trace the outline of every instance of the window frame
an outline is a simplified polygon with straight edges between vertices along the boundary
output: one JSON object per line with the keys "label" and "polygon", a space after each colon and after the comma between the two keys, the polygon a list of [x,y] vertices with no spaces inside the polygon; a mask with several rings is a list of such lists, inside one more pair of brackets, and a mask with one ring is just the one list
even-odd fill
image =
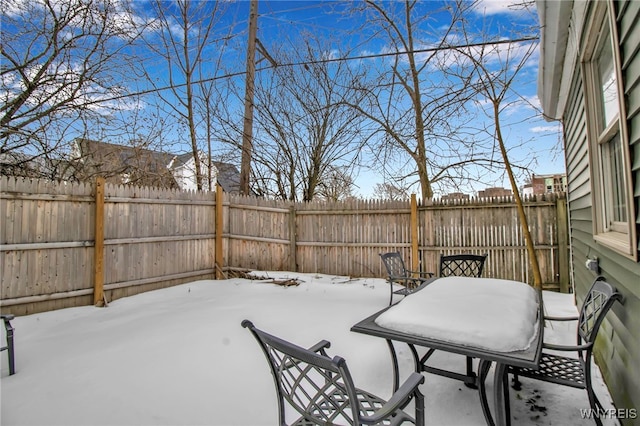
{"label": "window frame", "polygon": [[[591,181],[591,191],[593,214],[593,237],[596,242],[636,261],[638,260],[638,254],[634,210],[634,204],[629,143],[619,42],[613,0],[593,2],[591,17],[586,27],[584,49],[582,53],[581,66],[584,87],[587,136]],[[605,113],[602,98],[603,93],[598,64],[601,57],[602,47],[605,42],[610,43],[612,65],[616,81],[617,101],[617,114],[614,114],[609,123],[605,123]],[[624,167],[620,176],[622,183],[621,193],[625,196],[624,213],[627,221],[619,222],[613,221],[614,198],[611,181],[615,182],[616,178],[605,174],[610,158],[604,152],[611,147],[617,137],[621,155],[621,160]]]}

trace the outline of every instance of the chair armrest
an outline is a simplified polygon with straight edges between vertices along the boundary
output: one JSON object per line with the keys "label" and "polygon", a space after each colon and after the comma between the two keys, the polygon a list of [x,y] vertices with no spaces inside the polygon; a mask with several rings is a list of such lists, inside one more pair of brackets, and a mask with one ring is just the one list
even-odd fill
{"label": "chair armrest", "polygon": [[[329,357],[325,349],[330,347],[330,342],[326,340],[322,340],[317,343],[309,348],[308,347],[308,351],[312,352],[317,353],[328,358]],[[287,370],[299,364],[301,361],[291,359],[284,364],[283,365],[283,369]]]}
{"label": "chair armrest", "polygon": [[565,317],[545,316],[544,318],[545,320],[554,321],[575,321],[579,320],[579,317],[577,316]]}
{"label": "chair armrest", "polygon": [[387,281],[388,281],[392,283],[402,283],[406,284],[408,282],[423,283],[429,280],[429,278],[417,277],[388,277]]}
{"label": "chair armrest", "polygon": [[325,349],[330,347],[330,342],[326,340],[322,340],[317,343],[309,348],[308,350],[312,352],[315,352],[320,353],[325,356],[328,356],[325,350]]}
{"label": "chair armrest", "polygon": [[418,388],[420,384],[424,383],[425,377],[421,374],[413,372],[407,379],[385,404],[372,415],[362,417],[363,423],[372,424],[376,424],[387,418],[398,409],[402,409],[408,402],[415,392],[419,392]]}
{"label": "chair armrest", "polygon": [[582,350],[586,350],[592,347],[592,343],[590,343],[579,345],[568,346],[564,345],[560,345],[549,343],[543,343],[543,348],[548,349],[560,351],[571,351],[573,352]]}
{"label": "chair armrest", "polygon": [[399,276],[389,276],[388,279],[390,281],[403,281],[415,279],[416,278],[411,277]]}
{"label": "chair armrest", "polygon": [[435,274],[431,272],[415,271],[406,271],[409,273],[413,274],[426,275],[430,277],[433,277]]}

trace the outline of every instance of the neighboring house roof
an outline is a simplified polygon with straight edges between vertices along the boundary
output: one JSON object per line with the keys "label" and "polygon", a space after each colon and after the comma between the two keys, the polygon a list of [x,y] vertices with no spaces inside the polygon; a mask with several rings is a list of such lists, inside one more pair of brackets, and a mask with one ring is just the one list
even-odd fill
{"label": "neighboring house roof", "polygon": [[[174,188],[179,187],[172,171],[188,165],[193,158],[192,153],[175,154],[159,152],[142,148],[118,145],[86,139],[76,139],[77,150],[76,155],[89,169],[92,175],[100,174],[106,177],[110,182],[127,183]],[[240,174],[238,170],[233,164],[222,162],[211,162],[217,171],[216,180],[226,193],[239,193]]]}
{"label": "neighboring house roof", "polygon": [[78,138],[76,142],[76,149],[75,156],[83,165],[84,174],[104,176],[108,181],[116,183],[130,183],[138,185],[162,187],[167,188],[176,188],[177,184],[171,172],[167,167],[174,155],[172,154],[149,150],[145,148],[111,144],[83,138]]}
{"label": "neighboring house roof", "polygon": [[32,176],[36,174],[35,172],[38,168],[38,166],[32,158],[22,153],[15,151],[11,151],[9,152],[0,153],[0,173],[4,175],[15,176]]}
{"label": "neighboring house roof", "polygon": [[0,174],[10,176],[15,176],[52,179],[73,180],[74,176],[73,173],[75,169],[67,159],[49,158],[42,155],[33,157],[17,151],[9,151],[11,152],[0,153]]}
{"label": "neighboring house roof", "polygon": [[185,165],[194,157],[191,153],[183,153],[185,154],[176,155],[172,157],[172,160],[170,168],[174,169]]}
{"label": "neighboring house roof", "polygon": [[31,157],[19,152],[15,151],[10,151],[1,153],[0,154],[0,165],[5,166],[14,166],[31,162]]}
{"label": "neighboring house roof", "polygon": [[225,192],[230,193],[240,193],[240,174],[237,168],[233,164],[221,162],[213,162],[212,164],[216,167],[217,171],[217,182],[222,188]]}

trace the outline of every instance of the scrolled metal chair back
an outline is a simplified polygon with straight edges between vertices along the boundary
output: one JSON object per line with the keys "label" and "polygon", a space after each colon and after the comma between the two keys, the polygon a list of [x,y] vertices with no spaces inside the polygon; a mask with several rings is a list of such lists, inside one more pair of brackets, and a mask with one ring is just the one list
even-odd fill
{"label": "scrolled metal chair back", "polygon": [[403,278],[408,277],[406,267],[400,253],[398,252],[391,252],[380,255],[387,270],[389,276],[395,278]]}
{"label": "scrolled metal chair back", "polygon": [[440,267],[440,277],[456,276],[475,277],[480,277],[482,274],[487,255],[481,255],[462,254],[458,255],[441,256]]}
{"label": "scrolled metal chair back", "polygon": [[581,307],[578,325],[578,344],[581,341],[592,344],[604,319],[606,314],[613,305],[615,301],[621,299],[621,295],[608,283],[605,281],[604,277],[598,277],[594,282]]}
{"label": "scrolled metal chair back", "polygon": [[[249,321],[243,321],[243,326],[248,327],[260,344],[269,362],[278,394],[280,423],[285,426],[285,401],[301,415],[307,423],[317,425],[338,424],[359,425],[360,404],[368,401],[358,401],[357,393],[350,374],[344,359],[338,356],[331,358],[322,353],[316,353],[298,346],[258,329]],[[375,403],[380,408],[381,404]]]}

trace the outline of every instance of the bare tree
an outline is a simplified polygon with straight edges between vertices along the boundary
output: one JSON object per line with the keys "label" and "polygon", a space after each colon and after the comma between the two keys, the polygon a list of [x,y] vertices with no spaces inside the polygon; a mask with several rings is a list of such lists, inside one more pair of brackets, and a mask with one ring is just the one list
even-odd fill
{"label": "bare tree", "polygon": [[347,107],[346,102],[358,102],[360,95],[356,88],[364,70],[352,68],[346,62],[330,60],[337,53],[331,50],[329,41],[320,41],[309,33],[299,45],[288,51],[285,47],[273,48],[270,52],[271,59],[277,64],[299,64],[295,66],[277,66],[268,73],[263,72],[256,82],[256,103],[255,110],[256,132],[253,157],[256,192],[283,199],[311,201],[318,195],[323,184],[338,168],[348,175],[359,160],[360,151],[368,135],[364,130],[362,118],[351,108]]}
{"label": "bare tree", "polygon": [[52,162],[60,158],[67,148],[70,137],[82,135],[86,132],[86,126],[95,119],[122,109],[133,109],[137,106],[124,98],[127,90],[122,83],[131,74],[126,49],[145,31],[146,23],[137,19],[129,9],[127,0],[88,0],[80,2],[74,0],[2,1],[2,27],[0,49],[2,60],[0,72],[0,154],[19,152],[29,161],[36,159]]}
{"label": "bare tree", "polygon": [[[207,145],[206,153],[210,154],[211,132],[202,136],[199,131],[199,125],[204,122],[206,131],[211,131],[210,122],[205,117],[211,110],[213,91],[200,83],[209,77],[203,73],[207,67],[203,66],[212,50],[216,48],[216,35],[215,28],[223,14],[224,2],[194,2],[187,0],[178,0],[170,4],[157,0],[153,4],[156,17],[155,26],[156,30],[147,37],[149,48],[163,60],[166,71],[166,81],[162,80],[162,85],[168,86],[169,90],[158,90],[158,94],[172,114],[184,127],[187,141],[193,156],[197,189],[202,191],[204,178],[210,179],[210,172],[204,173],[201,155],[202,142],[206,141]],[[146,69],[149,82],[155,86],[158,78],[153,64]],[[211,69],[206,70],[212,75],[215,71],[213,63],[209,63]],[[206,104],[198,106],[199,99]],[[199,111],[205,114],[204,119]]]}
{"label": "bare tree", "polygon": [[[463,21],[469,4],[461,1],[452,4],[442,10],[435,10],[423,2],[411,1],[382,3],[369,1],[355,3],[355,9],[366,17],[366,27],[361,31],[375,31],[371,37],[386,41],[387,60],[379,60],[379,72],[369,83],[358,88],[366,95],[364,102],[349,104],[378,126],[378,137],[372,139],[375,144],[373,151],[377,154],[376,163],[390,166],[395,160],[401,167],[396,179],[406,179],[409,174],[417,175],[422,199],[431,199],[434,194],[434,184],[439,181],[462,179],[466,177],[465,167],[469,164],[491,164],[485,153],[488,149],[470,134],[464,132],[464,125],[473,118],[473,112],[465,109],[468,100],[472,93],[463,74],[454,75],[443,73],[440,51],[447,48],[450,41]],[[437,13],[441,17],[443,12],[449,12],[449,20],[446,28],[431,29],[429,22]]]}
{"label": "bare tree", "polygon": [[394,201],[407,200],[410,198],[408,191],[400,186],[387,182],[379,183],[374,186],[374,196],[381,199]]}
{"label": "bare tree", "polygon": [[318,186],[317,196],[324,200],[333,202],[346,200],[353,198],[354,178],[348,173],[350,172],[349,168],[335,167],[330,167],[329,169]]}
{"label": "bare tree", "polygon": [[[229,100],[229,92],[228,87],[233,85],[233,79],[222,79],[206,78],[198,82],[198,92],[196,96],[197,111],[201,118],[200,125],[201,134],[200,139],[205,147],[206,153],[206,187],[212,189],[214,185],[214,167],[213,163],[214,153],[218,161],[225,160],[221,157],[232,157],[228,154],[221,152],[224,148],[222,142],[229,140],[228,133],[233,133],[236,123],[225,119],[230,113],[232,101]],[[225,66],[225,61],[228,57],[229,42],[234,38],[233,34],[234,26],[227,26],[226,32],[219,31],[215,41],[216,51],[209,50],[209,61],[199,61],[199,75],[203,76],[207,74],[207,68],[224,74]],[[232,140],[239,140],[235,136]],[[231,152],[237,151],[234,147]]]}
{"label": "bare tree", "polygon": [[[517,184],[514,169],[509,157],[509,142],[506,138],[503,131],[503,118],[507,109],[512,107],[514,102],[523,102],[522,97],[516,92],[514,87],[517,77],[526,67],[527,63],[537,48],[537,43],[530,41],[516,43],[502,44],[494,44],[487,42],[470,47],[455,49],[462,61],[473,64],[474,72],[471,86],[478,95],[477,103],[481,105],[480,109],[486,112],[491,121],[490,125],[484,130],[492,136],[497,144],[512,190],[525,240],[534,278],[534,283],[537,288],[542,288],[542,279],[532,237],[529,230],[528,221],[523,202]],[[488,104],[488,108],[482,108],[484,104]],[[465,33],[465,37],[470,37],[469,33]]]}

